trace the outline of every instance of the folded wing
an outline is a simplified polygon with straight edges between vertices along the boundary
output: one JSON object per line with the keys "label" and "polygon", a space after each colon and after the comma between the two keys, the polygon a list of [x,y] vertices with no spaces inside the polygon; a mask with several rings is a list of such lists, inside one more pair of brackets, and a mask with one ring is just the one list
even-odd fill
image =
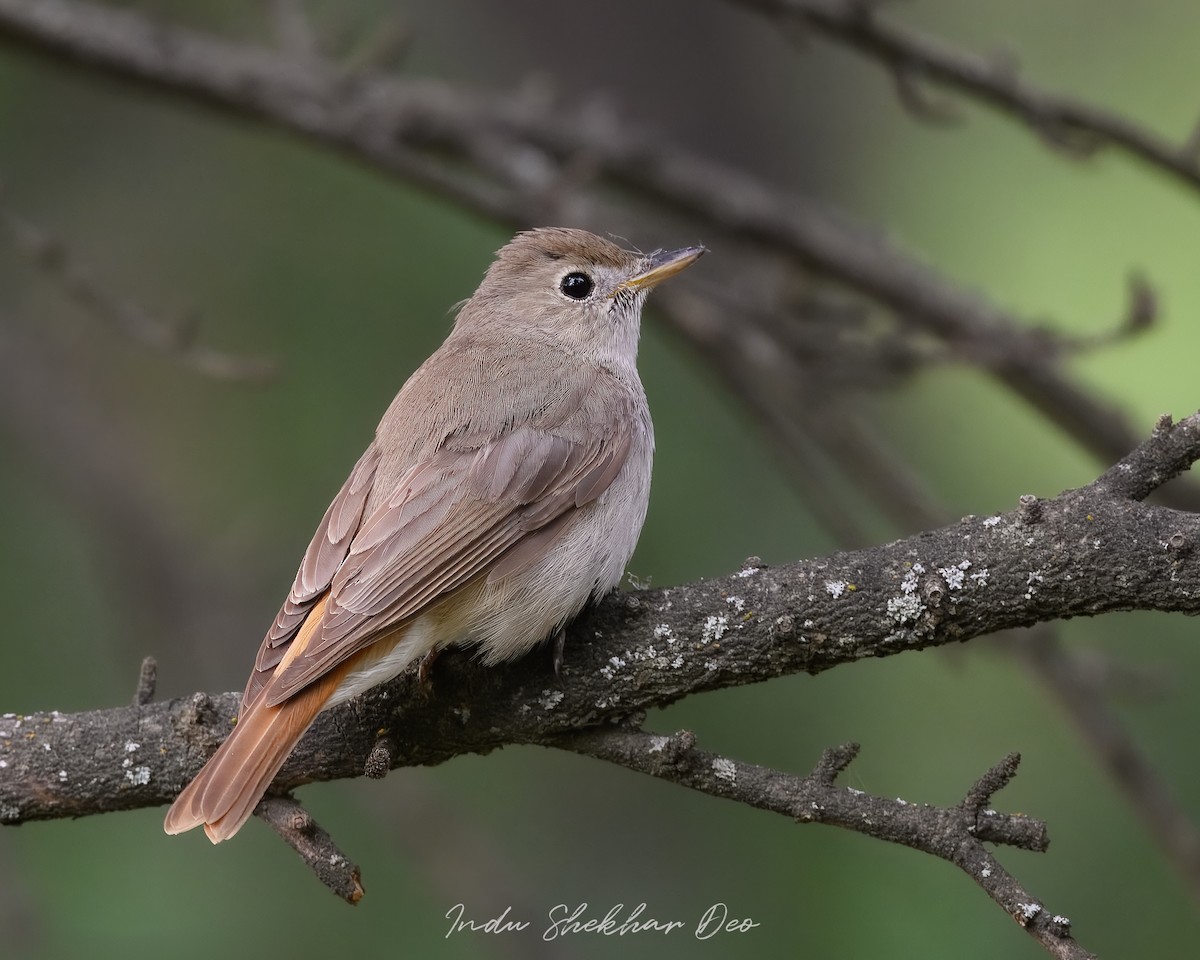
{"label": "folded wing", "polygon": [[[631,449],[633,424],[620,417],[584,441],[524,426],[469,449],[439,449],[407,470],[384,501],[364,519],[363,513],[381,458],[374,446],[368,449],[327,512],[304,557],[291,592],[262,645],[244,698],[243,709],[261,694],[268,705],[281,703],[372,643],[381,634],[402,625],[435,602],[483,576],[500,577],[519,572],[545,554],[566,529],[572,516],[599,497],[619,475]],[[277,671],[301,621],[327,591],[321,625],[302,653]]]}

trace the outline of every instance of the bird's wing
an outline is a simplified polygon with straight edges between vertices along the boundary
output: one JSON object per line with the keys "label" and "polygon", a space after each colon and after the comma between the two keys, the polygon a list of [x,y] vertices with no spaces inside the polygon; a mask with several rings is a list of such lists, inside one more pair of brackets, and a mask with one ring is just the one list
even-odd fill
{"label": "bird's wing", "polygon": [[[413,465],[396,484],[390,496],[360,524],[366,498],[361,485],[373,479],[380,457],[369,449],[330,508],[304,558],[293,589],[262,646],[247,692],[246,704],[265,689],[266,703],[279,704],[387,631],[416,616],[433,603],[482,576],[498,577],[515,573],[544,555],[575,511],[596,499],[612,484],[628,457],[636,427],[630,418],[618,417],[588,440],[571,440],[559,434],[525,427],[492,438],[472,449],[441,449]],[[320,632],[301,655],[272,674],[315,599],[329,590]]]}
{"label": "bird's wing", "polygon": [[244,691],[240,713],[244,715],[249,705],[265,687],[317,601],[328,589],[334,575],[347,556],[353,536],[360,528],[366,503],[374,484],[381,457],[379,447],[373,441],[360,458],[324,515],[305,553],[289,593],[260,647],[253,670]]}

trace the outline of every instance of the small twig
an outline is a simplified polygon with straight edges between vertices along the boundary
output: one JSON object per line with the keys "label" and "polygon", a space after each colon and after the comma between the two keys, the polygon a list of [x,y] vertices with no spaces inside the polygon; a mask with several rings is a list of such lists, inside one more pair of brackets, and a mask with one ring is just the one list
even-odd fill
{"label": "small twig", "polygon": [[1170,480],[1189,470],[1195,461],[1192,453],[1200,423],[1200,417],[1192,416],[1175,424],[1170,414],[1164,414],[1157,421],[1152,435],[1122,458],[1088,487],[1106,495],[1141,501]]}
{"label": "small twig", "polygon": [[[1200,899],[1200,832],[1104,698],[1112,671],[1089,670],[1085,652],[1068,650],[1058,642],[1055,627],[1042,623],[1035,632],[1007,633],[1003,648],[1013,651],[1069,715],[1106,774],[1127,797],[1137,816],[1146,823],[1166,858],[1176,866],[1194,896]],[[890,463],[886,448],[871,450],[869,431],[858,437],[854,433],[855,417],[840,417],[832,423],[832,434],[848,445],[840,452],[849,476],[878,476],[882,481],[873,492],[873,502],[880,504],[899,526],[933,527],[945,519],[917,477],[906,476],[899,463]],[[1190,464],[1186,451],[1195,439],[1193,419],[1180,431],[1169,418],[1161,418],[1153,435],[1095,483],[1117,483],[1120,494],[1141,498]],[[1019,499],[1018,516],[1023,523],[1036,524],[1045,505],[1037,497],[1025,496]],[[1166,549],[1181,559],[1196,548],[1185,534],[1178,531],[1165,539]],[[718,369],[748,367],[735,351],[725,349],[713,358]],[[765,386],[761,375],[739,386],[739,394],[752,400]],[[856,458],[866,455],[877,458],[877,463],[859,462],[853,470]],[[786,445],[789,434],[779,430],[775,438]],[[818,514],[828,519],[828,508]],[[691,312],[703,310],[698,303]],[[895,490],[887,489],[895,479]]]}
{"label": "small twig", "polygon": [[[655,307],[730,385],[735,396],[748,407],[770,436],[769,449],[782,460],[794,485],[826,529],[845,547],[868,543],[861,504],[866,499],[899,519],[898,530],[912,530],[923,516],[937,514],[930,495],[914,473],[846,395],[825,380],[832,375],[823,353],[802,357],[806,346],[795,333],[790,343],[782,332],[766,327],[755,310],[742,302],[743,321],[736,325],[728,323],[729,312],[738,308],[714,292],[712,296],[695,294],[685,289],[664,291]],[[864,349],[862,385],[872,376],[869,347]],[[858,488],[866,496],[853,498],[847,496],[848,483]],[[879,388],[887,374],[881,371]]]}
{"label": "small twig", "polygon": [[359,867],[345,857],[329,835],[291,795],[266,797],[255,808],[255,815],[268,824],[301,858],[323,884],[342,899],[351,904],[356,904],[364,895]]}
{"label": "small twig", "polygon": [[1119,320],[1111,329],[1088,335],[1069,337],[1046,332],[1052,349],[1056,346],[1064,350],[1077,353],[1108,347],[1130,339],[1154,328],[1159,318],[1159,299],[1157,291],[1142,274],[1134,273],[1129,276],[1127,283],[1127,302],[1125,311]]}
{"label": "small twig", "polygon": [[856,743],[848,743],[835,747],[826,748],[810,776],[823,786],[833,786],[838,776],[842,774],[857,757],[861,749],[860,745]]}
{"label": "small twig", "polygon": [[989,372],[1101,458],[1115,460],[1137,440],[1122,414],[1107,402],[1066,378],[1054,357],[1045,357],[1040,337],[1024,332],[1026,321],[953,284],[875,234],[751,176],[663,142],[654,131],[578,115],[574,110],[547,111],[510,97],[465,92],[432,80],[401,80],[376,74],[350,76],[333,64],[299,61],[266,49],[152,21],[130,9],[72,0],[0,0],[0,36],[117,75],[263,120],[419,184],[511,225],[527,227],[543,208],[509,180],[513,166],[536,150],[564,163],[582,153],[609,184],[653,201],[661,210],[678,210],[732,238],[782,253],[814,272],[860,291],[939,339],[964,348],[1007,337],[1029,346]]}
{"label": "small twig", "polygon": [[1200,188],[1200,168],[1197,164],[1197,134],[1178,146],[1127,118],[1096,105],[1044,90],[1022,81],[1014,69],[981,56],[960,52],[935,38],[898,25],[876,15],[865,15],[862,0],[734,0],[738,5],[751,7],[789,26],[802,22],[806,28],[878,61],[892,72],[919,70],[921,77],[951,87],[1025,124],[1050,145],[1074,157],[1087,157],[1102,147],[1114,147],[1174,177],[1192,189]]}
{"label": "small twig", "polygon": [[210,377],[219,379],[258,382],[275,376],[279,367],[276,362],[265,358],[241,357],[216,350],[194,341],[199,321],[195,314],[186,315],[173,324],[153,317],[140,306],[105,289],[77,259],[61,239],[5,208],[0,208],[0,221],[17,247],[73,300],[93,316],[138,344],[158,354],[169,357],[183,366]]}
{"label": "small twig", "polygon": [[1016,775],[1020,762],[1020,754],[1010,753],[981,776],[972,786],[964,798],[963,807],[978,819],[995,795],[1007,786]]}
{"label": "small twig", "polygon": [[141,663],[138,680],[133,700],[134,706],[144,706],[152,702],[156,691],[157,677],[157,663],[154,657],[146,656]]}
{"label": "small twig", "polygon": [[554,743],[560,748],[600,759],[702,792],[788,816],[800,823],[824,823],[929,853],[953,864],[963,871],[1053,956],[1078,960],[1094,957],[1071,937],[1069,919],[1047,912],[984,846],[984,840],[1042,852],[1049,845],[1043,822],[1021,815],[1006,815],[983,809],[1016,773],[1018,755],[1009,755],[979,778],[956,808],[942,808],[872,795],[834,784],[859,752],[856,743],[826,750],[814,770],[804,778],[695,749],[695,737],[688,730],[667,737],[638,730],[600,729],[570,735]]}

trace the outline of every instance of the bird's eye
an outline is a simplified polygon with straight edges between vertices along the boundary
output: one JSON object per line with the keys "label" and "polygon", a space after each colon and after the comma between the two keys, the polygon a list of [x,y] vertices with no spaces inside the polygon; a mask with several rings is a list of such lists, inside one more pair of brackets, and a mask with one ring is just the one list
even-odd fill
{"label": "bird's eye", "polygon": [[566,296],[575,300],[584,300],[592,291],[595,285],[589,276],[581,272],[571,272],[564,276],[560,283],[560,291]]}

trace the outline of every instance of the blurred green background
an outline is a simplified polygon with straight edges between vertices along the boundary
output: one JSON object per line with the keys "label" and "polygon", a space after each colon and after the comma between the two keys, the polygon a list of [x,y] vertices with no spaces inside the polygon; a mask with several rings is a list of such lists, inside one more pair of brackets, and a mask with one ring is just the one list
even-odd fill
{"label": "blurred green background", "polygon": [[[46,396],[69,397],[68,419],[143,483],[124,492],[158,527],[157,548],[188,558],[171,577],[28,432],[41,416],[10,410],[0,424],[0,604],[6,618],[0,711],[75,710],[127,703],[142,655],[158,657],[161,697],[239,688],[316,522],[398,386],[449,330],[449,306],[469,295],[508,230],[277,133],[0,45],[0,179],[10,208],[58,234],[106,286],[169,318],[197,310],[205,344],[279,359],[285,373],[267,386],[235,385],[191,374],[113,334],[75,306],[8,241],[0,241],[0,323],[47,364]],[[354,910],[327,894],[261,823],[215,850],[199,835],[167,840],[158,810],[0,830],[0,954],[6,957],[279,955],[580,956],[1038,957],[1042,951],[950,865],[841,832],[786,821],[555,751],[513,748],[388,777],[305,787],[300,797],[362,867],[368,897]],[[1142,431],[1163,411],[1183,416],[1200,406],[1194,371],[1200,310],[1200,196],[1119,157],[1075,164],[1050,154],[1024,129],[963,104],[961,125],[933,130],[903,115],[882,72],[813,38],[798,48],[752,12],[714,1],[588,5],[452,0],[389,3],[312,3],[317,27],[365,39],[382,18],[399,16],[413,35],[406,71],[491,90],[541,75],[569,102],[597,96],[675,140],[883,225],[895,242],[1003,305],[1081,335],[1110,329],[1122,313],[1127,273],[1142,269],[1159,291],[1166,320],[1146,336],[1079,358],[1073,371],[1124,407]],[[996,805],[1048,819],[1053,843],[1048,855],[1001,850],[1001,860],[1103,956],[1194,957],[1197,909],[1147,835],[1044,692],[1010,659],[978,642],[950,653],[908,656],[696,698],[650,718],[655,730],[694,729],[705,748],[803,773],[826,746],[854,739],[864,747],[846,782],[869,791],[947,805],[1009,749],[1023,752],[1023,771]],[[752,553],[778,563],[834,549],[745,412],[686,346],[663,331],[649,312],[641,365],[660,437],[651,510],[631,571],[659,586],[727,572]],[[1181,141],[1200,106],[1194,56],[1200,6],[1183,0],[1136,6],[1116,0],[942,2],[911,2],[888,12],[970,48],[1016,57],[1031,81],[1109,105]],[[1102,467],[973,370],[948,367],[878,400],[878,416],[954,513],[986,513],[1088,482]],[[1130,614],[1065,624],[1069,644],[1163,667],[1164,692],[1117,706],[1185,809],[1200,812],[1194,624],[1179,618]],[[761,925],[741,937],[581,937],[546,945],[534,934],[444,936],[455,903],[484,920],[510,906],[539,932],[551,907],[587,901],[600,914],[618,902],[691,923],[718,900]],[[145,1],[131,6],[251,39],[267,36],[263,4]],[[645,248],[706,239],[649,234],[632,219],[621,232]],[[878,527],[880,541],[909,531]]]}

